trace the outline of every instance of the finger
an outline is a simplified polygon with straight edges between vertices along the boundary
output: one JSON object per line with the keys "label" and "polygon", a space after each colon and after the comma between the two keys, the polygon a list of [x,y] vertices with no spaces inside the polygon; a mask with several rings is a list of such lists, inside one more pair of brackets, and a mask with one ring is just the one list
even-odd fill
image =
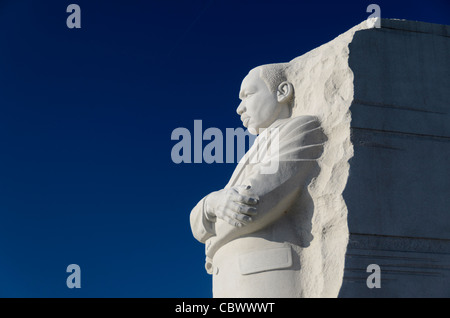
{"label": "finger", "polygon": [[239,222],[245,224],[247,224],[252,221],[252,218],[250,216],[243,214],[238,213],[234,213],[233,218]]}
{"label": "finger", "polygon": [[251,196],[243,194],[235,193],[231,196],[231,199],[236,202],[241,203],[252,205],[253,205],[257,204],[259,200],[258,199],[256,196]]}
{"label": "finger", "polygon": [[[252,221],[252,219],[250,216],[236,212],[232,210],[228,209],[226,212],[228,218],[230,218],[234,223],[235,224],[242,223],[240,224],[245,225],[248,223]],[[239,225],[234,225],[237,226]]]}
{"label": "finger", "polygon": [[232,187],[232,188],[235,192],[240,194],[247,195],[250,193],[251,193],[251,189],[252,189],[251,185],[239,185],[237,186]]}
{"label": "finger", "polygon": [[232,187],[239,192],[240,191],[246,190],[250,190],[251,189],[251,185],[239,185]]}
{"label": "finger", "polygon": [[235,191],[236,192],[240,194],[240,195],[244,195],[252,197],[258,200],[259,200],[259,198],[254,192],[251,186],[249,184],[248,186],[244,185],[240,185],[233,188]]}
{"label": "finger", "polygon": [[228,206],[227,207],[233,211],[241,214],[252,215],[256,215],[257,209],[253,206],[252,206],[241,204],[234,202],[230,202]]}
{"label": "finger", "polygon": [[222,219],[231,225],[235,227],[242,227],[244,224],[240,222],[234,218],[227,215],[224,215]]}

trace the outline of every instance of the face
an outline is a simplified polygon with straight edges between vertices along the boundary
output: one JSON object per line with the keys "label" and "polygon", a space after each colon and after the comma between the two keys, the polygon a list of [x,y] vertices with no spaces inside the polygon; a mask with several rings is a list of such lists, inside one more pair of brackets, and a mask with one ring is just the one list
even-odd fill
{"label": "face", "polygon": [[239,97],[242,101],[237,109],[237,112],[241,117],[244,126],[248,128],[249,132],[253,134],[258,134],[264,129],[268,127],[278,118],[281,108],[277,100],[277,96],[275,92],[271,92],[264,81],[260,76],[260,69],[252,69],[242,82]]}

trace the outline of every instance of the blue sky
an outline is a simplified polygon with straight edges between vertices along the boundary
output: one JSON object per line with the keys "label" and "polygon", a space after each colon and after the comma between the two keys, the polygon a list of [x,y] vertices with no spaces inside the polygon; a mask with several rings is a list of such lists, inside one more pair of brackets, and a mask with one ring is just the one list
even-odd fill
{"label": "blue sky", "polygon": [[[177,142],[171,140],[171,132],[179,126],[193,131],[194,120],[201,119],[204,127],[233,128],[242,126],[236,111],[240,82],[251,68],[262,64],[288,61],[334,38],[367,18],[366,7],[374,2],[380,5],[382,18],[398,18],[450,25],[450,3],[446,0],[410,1],[331,1],[257,0],[233,1],[211,0],[176,1],[48,0],[0,0],[0,244],[0,297],[211,297],[211,278],[204,270],[204,248],[192,236],[189,223],[189,212],[203,196],[225,186],[236,164],[174,164],[171,159],[171,149]],[[81,29],[68,29],[66,7],[74,2],[81,7]],[[68,289],[66,267],[74,263],[81,267],[81,289]]]}

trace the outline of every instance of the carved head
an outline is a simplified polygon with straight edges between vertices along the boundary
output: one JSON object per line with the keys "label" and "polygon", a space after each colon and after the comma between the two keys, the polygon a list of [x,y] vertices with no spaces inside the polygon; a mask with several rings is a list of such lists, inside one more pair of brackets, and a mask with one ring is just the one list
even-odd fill
{"label": "carved head", "polygon": [[287,118],[291,116],[291,105],[293,100],[294,90],[292,84],[287,81],[285,73],[288,63],[281,63],[277,64],[270,64],[259,66],[251,70],[242,82],[239,96],[241,102],[236,112],[241,116],[244,126],[248,128],[249,132],[256,135],[260,133],[278,119]]}

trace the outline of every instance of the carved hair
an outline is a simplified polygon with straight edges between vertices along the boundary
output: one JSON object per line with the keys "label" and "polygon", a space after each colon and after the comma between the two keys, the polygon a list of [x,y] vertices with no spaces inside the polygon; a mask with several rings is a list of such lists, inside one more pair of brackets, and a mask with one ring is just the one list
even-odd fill
{"label": "carved hair", "polygon": [[282,82],[287,80],[286,75],[286,70],[289,64],[290,63],[278,63],[274,64],[268,64],[259,66],[254,69],[260,69],[260,76],[264,81],[268,87],[270,91],[274,93],[277,91],[278,87]]}

